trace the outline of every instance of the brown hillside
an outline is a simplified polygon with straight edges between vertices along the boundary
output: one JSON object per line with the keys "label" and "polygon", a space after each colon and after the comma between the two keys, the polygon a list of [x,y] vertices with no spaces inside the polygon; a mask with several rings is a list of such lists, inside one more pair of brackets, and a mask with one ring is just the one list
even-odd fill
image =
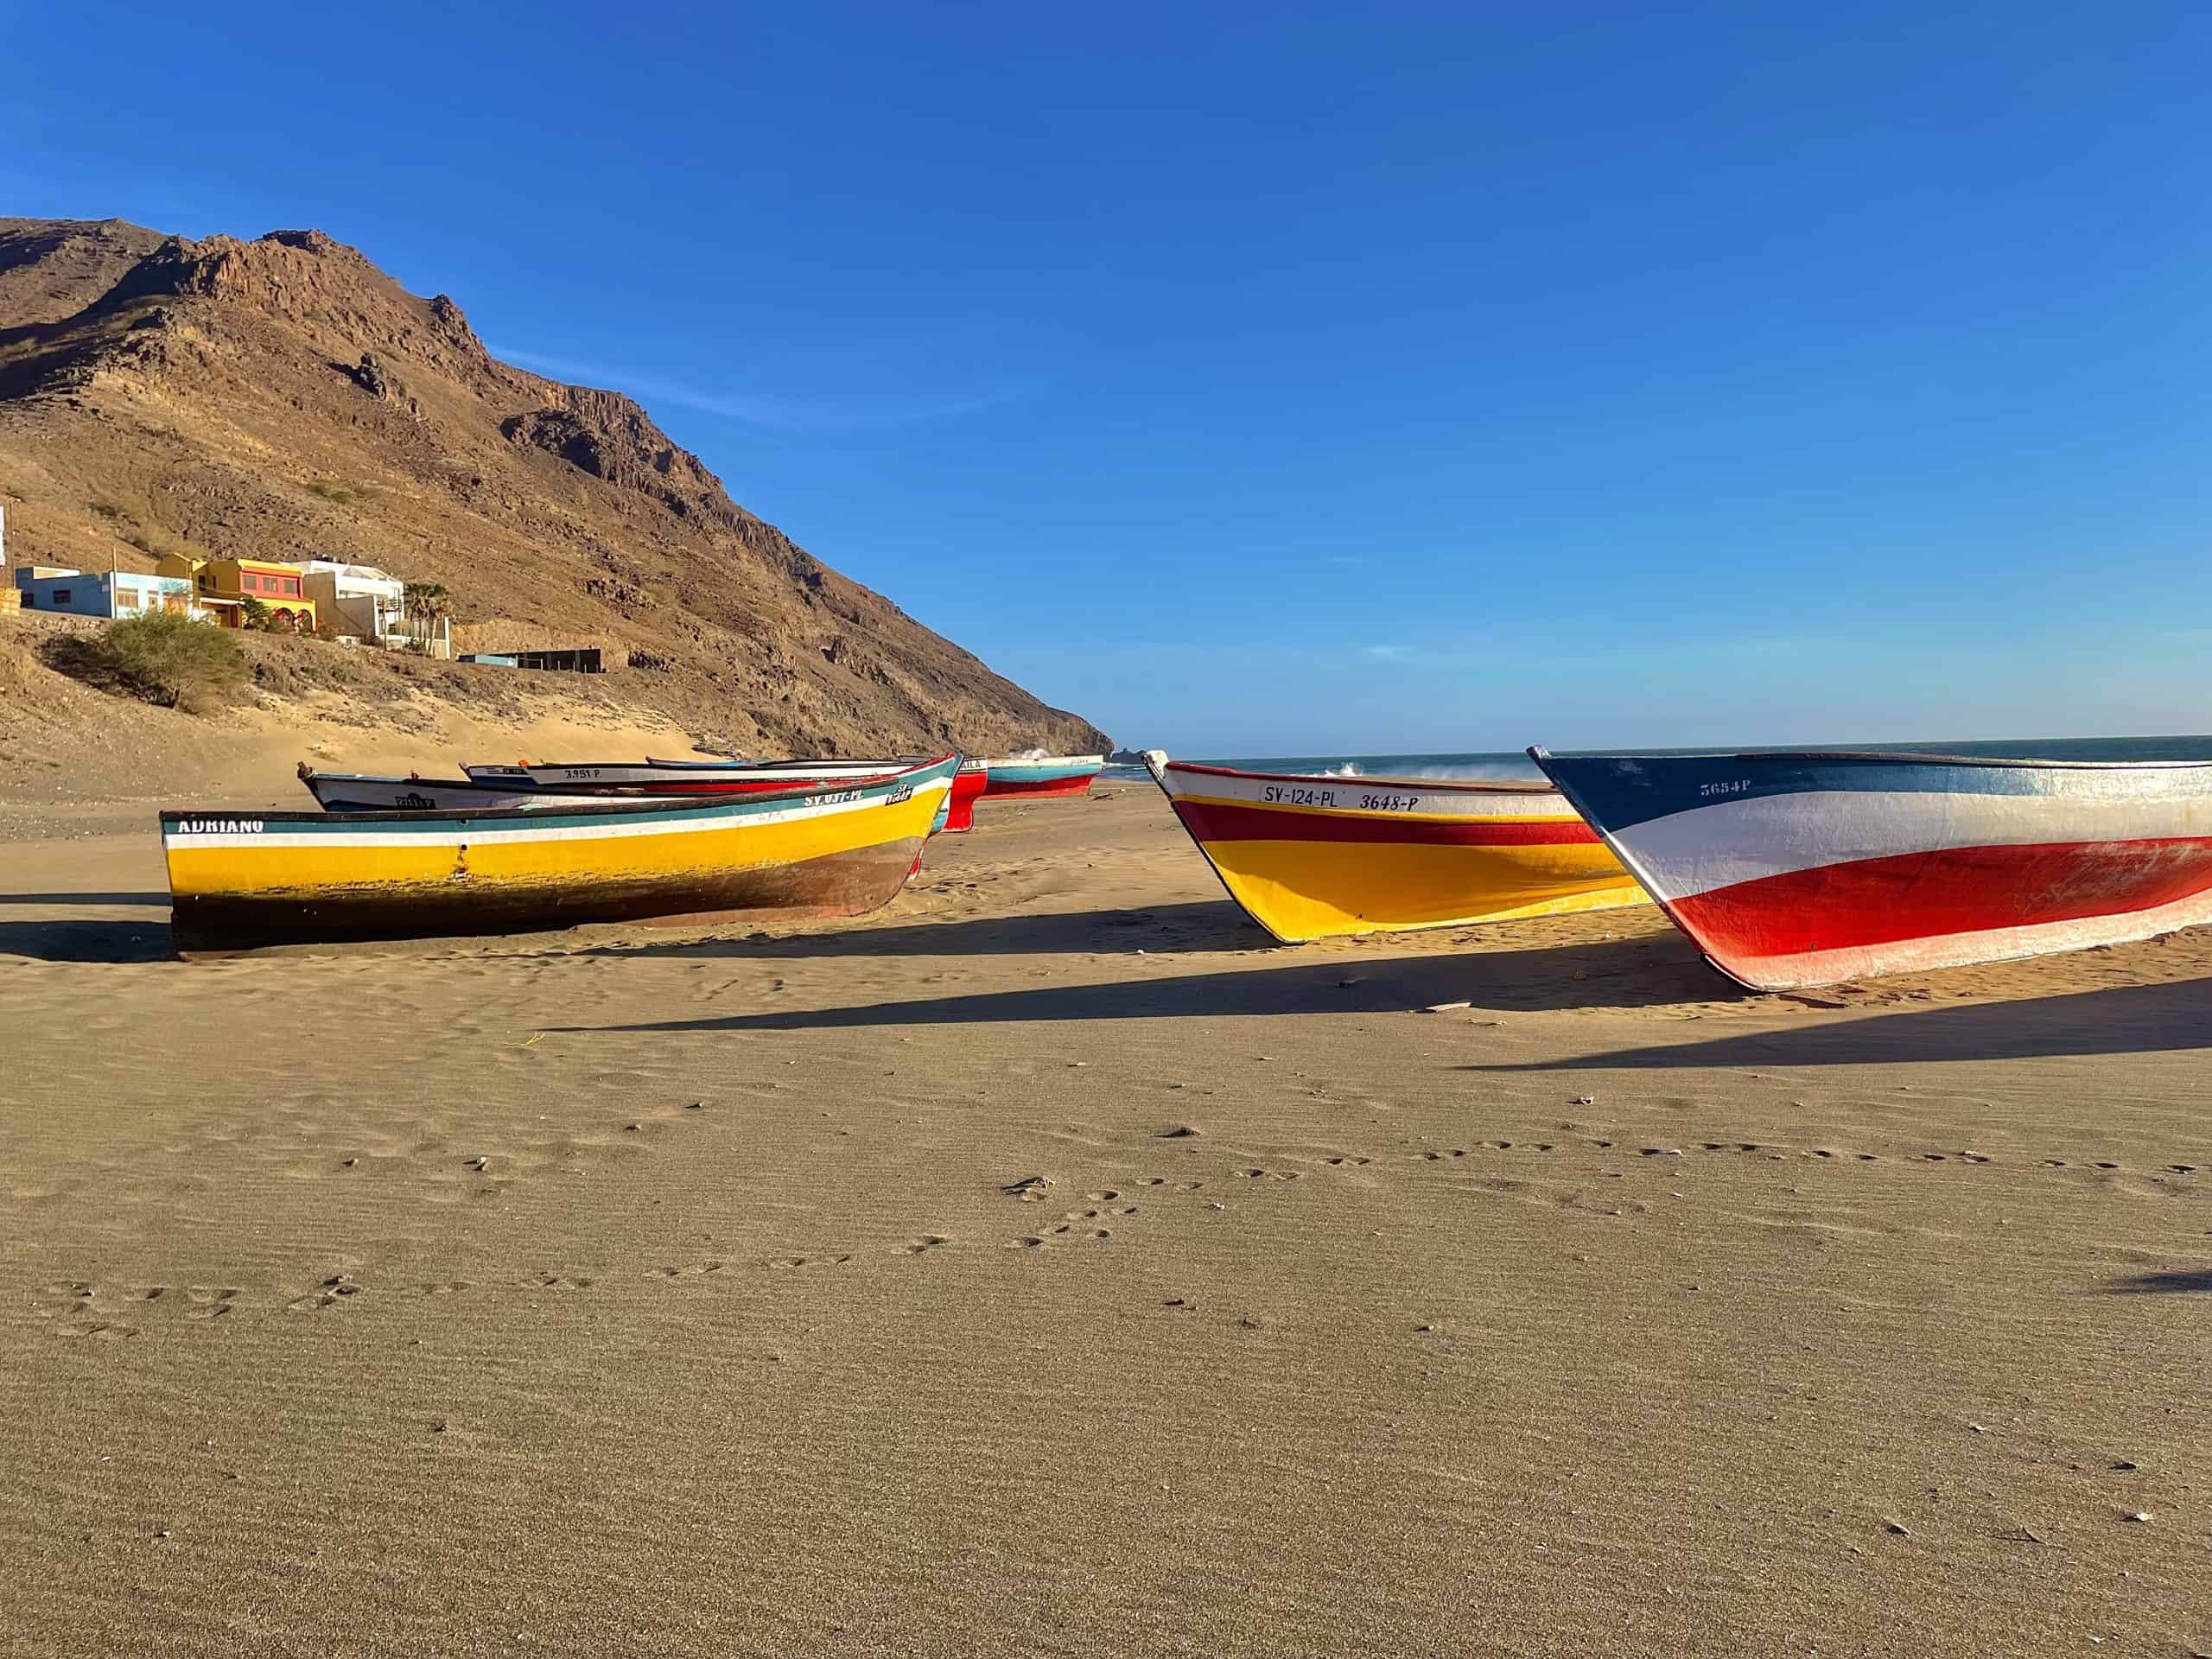
{"label": "brown hillside", "polygon": [[1084,720],[1047,707],[871,591],[841,576],[731,500],[716,478],[625,396],[549,381],[493,360],[451,298],[410,296],[354,250],[313,230],[188,242],[119,223],[0,219],[0,495],[15,562],[146,569],[168,549],[219,556],[348,558],[450,589],[454,616],[485,649],[531,643],[604,643],[626,666],[596,687],[724,746],[760,753],[918,748],[1102,750],[1109,740]]}

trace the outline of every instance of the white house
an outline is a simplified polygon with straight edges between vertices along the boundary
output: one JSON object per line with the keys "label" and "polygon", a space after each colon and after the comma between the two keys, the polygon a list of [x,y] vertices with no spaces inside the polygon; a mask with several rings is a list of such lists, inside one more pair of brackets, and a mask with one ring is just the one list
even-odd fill
{"label": "white house", "polygon": [[318,614],[341,635],[354,637],[368,644],[391,645],[407,642],[404,582],[378,568],[317,558],[297,563],[304,575],[305,594],[316,601]]}

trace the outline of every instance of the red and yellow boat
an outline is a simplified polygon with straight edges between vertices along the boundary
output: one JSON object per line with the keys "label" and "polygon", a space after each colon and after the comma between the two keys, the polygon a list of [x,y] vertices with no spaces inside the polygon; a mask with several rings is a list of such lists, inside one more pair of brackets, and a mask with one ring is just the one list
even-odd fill
{"label": "red and yellow boat", "polygon": [[1234,900],[1280,942],[1548,916],[1651,902],[1635,879],[1561,794],[1547,785],[1266,773],[1176,761],[1151,750],[1146,765]]}

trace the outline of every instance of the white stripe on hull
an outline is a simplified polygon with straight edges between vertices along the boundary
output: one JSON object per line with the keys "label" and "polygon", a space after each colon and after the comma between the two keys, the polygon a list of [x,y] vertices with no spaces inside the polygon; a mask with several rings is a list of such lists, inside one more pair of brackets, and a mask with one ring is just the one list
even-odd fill
{"label": "white stripe on hull", "polygon": [[830,763],[817,766],[763,768],[741,766],[686,768],[646,765],[493,766],[468,765],[462,769],[474,780],[494,783],[512,782],[518,770],[539,787],[574,786],[669,789],[676,786],[721,783],[772,784],[787,779],[795,784],[816,779],[825,780],[884,777],[903,769],[896,765],[857,765]]}
{"label": "white stripe on hull", "polygon": [[[815,795],[781,807],[754,811],[732,810],[737,804],[685,799],[658,803],[664,811],[614,810],[598,821],[572,825],[545,825],[486,817],[426,830],[369,827],[325,831],[197,831],[164,827],[164,845],[199,849],[241,847],[375,848],[454,846],[572,840],[613,840],[645,836],[714,832],[872,809],[888,804],[889,795],[855,792]],[[913,796],[926,798],[950,791],[950,776],[914,787]],[[585,803],[582,812],[636,807],[639,802],[607,800]],[[250,812],[209,813],[215,821],[251,820]]]}
{"label": "white stripe on hull", "polygon": [[2212,800],[2199,797],[2105,798],[2090,795],[1809,791],[1716,803],[1630,826],[1609,837],[1625,864],[1662,899],[1683,899],[1745,881],[1865,860],[1974,847],[2094,843],[2212,836]]}
{"label": "white stripe on hull", "polygon": [[1183,772],[1169,765],[1155,774],[1171,798],[1268,807],[1454,820],[1510,818],[1542,822],[1579,822],[1580,817],[1557,791],[1544,788],[1442,791],[1411,781],[1363,778],[1283,778]]}
{"label": "white stripe on hull", "polygon": [[343,801],[350,810],[582,810],[624,803],[628,798],[563,793],[550,790],[458,787],[428,780],[324,776],[308,783],[308,789],[327,808],[332,801]]}

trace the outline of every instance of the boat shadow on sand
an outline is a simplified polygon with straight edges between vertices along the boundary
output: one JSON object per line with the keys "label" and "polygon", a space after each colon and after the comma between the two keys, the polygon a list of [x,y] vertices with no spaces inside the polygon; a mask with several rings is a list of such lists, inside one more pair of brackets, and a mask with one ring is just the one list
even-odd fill
{"label": "boat shadow on sand", "polygon": [[[1123,977],[1103,982],[1037,987],[828,1007],[565,1029],[578,1032],[806,1031],[883,1027],[1314,1014],[1402,1014],[1441,1005],[1471,1014],[1568,1008],[1625,1008],[1728,999],[1732,995],[1686,948],[1638,950],[1639,940],[1618,940],[1384,958],[1352,951],[1300,958],[1295,949],[1264,949],[1269,964],[1204,973],[1179,973],[1165,955]],[[941,954],[928,937],[917,937],[906,947],[919,956]],[[893,930],[925,936],[972,925]],[[607,947],[608,954],[626,955],[641,947]],[[753,954],[741,945],[728,955]]]}
{"label": "boat shadow on sand", "polygon": [[1462,1069],[1484,1071],[1649,1070],[1891,1064],[2096,1056],[2212,1048],[2212,982],[2202,979],[2101,988],[2038,997],[1930,1007],[1901,1007],[1852,1020],[1769,1027],[1679,1045],[1649,1045],[1593,1052],[1538,1064],[1472,1065]]}
{"label": "boat shadow on sand", "polygon": [[2163,1271],[2149,1273],[2115,1281],[2107,1287],[2107,1294],[2212,1294],[2212,1268]]}
{"label": "boat shadow on sand", "polygon": [[762,932],[715,938],[684,937],[592,945],[578,954],[687,959],[757,958],[776,959],[923,956],[932,957],[1111,954],[1176,951],[1279,953],[1284,950],[1225,901],[1206,901],[1132,909],[1033,912],[881,925],[859,921],[789,935]]}
{"label": "boat shadow on sand", "polygon": [[[0,920],[0,961],[11,957],[52,963],[119,964],[175,959],[175,954],[167,917],[130,920],[87,919],[78,918],[27,920]],[[76,895],[67,895],[66,902],[87,902]],[[139,902],[134,898],[118,902]]]}

